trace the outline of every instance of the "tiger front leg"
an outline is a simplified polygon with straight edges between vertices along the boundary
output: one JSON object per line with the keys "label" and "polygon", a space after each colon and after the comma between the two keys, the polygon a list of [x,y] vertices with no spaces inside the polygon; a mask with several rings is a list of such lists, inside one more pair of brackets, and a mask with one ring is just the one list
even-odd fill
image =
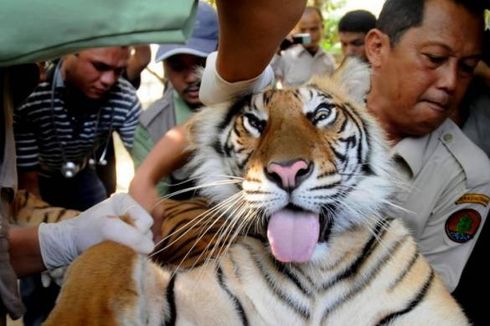
{"label": "tiger front leg", "polygon": [[60,294],[56,304],[45,325],[90,325],[159,324],[162,319],[165,309],[163,305],[163,284],[161,271],[144,256],[138,254],[128,247],[110,241],[106,241],[89,249],[73,262],[68,271]]}

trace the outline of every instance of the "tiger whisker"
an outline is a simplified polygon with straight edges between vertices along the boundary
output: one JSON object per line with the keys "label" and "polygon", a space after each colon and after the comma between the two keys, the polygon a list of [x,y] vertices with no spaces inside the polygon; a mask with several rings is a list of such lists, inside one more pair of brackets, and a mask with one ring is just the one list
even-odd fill
{"label": "tiger whisker", "polygon": [[197,225],[200,221],[205,219],[211,214],[214,209],[214,208],[211,210],[209,210],[202,213],[195,217],[191,220],[180,227],[173,232],[162,238],[155,246],[156,247],[179,232],[184,229],[188,229],[184,232],[175,240],[160,250],[152,254],[153,255],[160,252],[162,250],[166,249],[170,246],[175,242],[179,240],[189,232],[193,227],[186,228],[189,226],[193,225]]}
{"label": "tiger whisker", "polygon": [[[230,235],[229,239],[230,240],[226,242],[226,246],[224,247],[218,252],[218,256],[220,256],[228,251],[230,247],[234,242],[234,241],[248,223],[250,223],[254,220],[250,218],[254,215],[253,212],[245,207],[245,203],[243,201],[243,205],[240,209],[240,214],[235,215],[239,218],[234,218],[235,221],[231,230],[235,229],[234,233]],[[244,216],[242,213],[243,211],[245,214]]]}
{"label": "tiger whisker", "polygon": [[[226,250],[222,250],[218,249],[220,246],[224,249],[223,244],[227,244],[231,245],[234,241],[234,237],[231,237],[230,234],[235,228],[236,221],[240,220],[241,212],[243,209],[244,203],[239,196],[237,200],[238,205],[233,205],[235,206],[231,212],[227,214],[228,218],[226,219],[226,223],[222,224],[219,229],[213,236],[211,240],[199,257],[200,260],[204,253],[208,253],[206,258],[203,264],[209,264],[211,259],[217,259],[227,251],[229,246],[226,246]],[[212,248],[208,247],[213,244]],[[214,239],[218,239],[215,242]]]}
{"label": "tiger whisker", "polygon": [[[227,212],[220,210],[220,207],[226,205],[226,203],[222,205],[218,205],[221,206],[214,210],[219,212],[218,216],[216,216],[215,221],[206,229],[201,232],[199,236],[193,244],[186,254],[181,260],[175,271],[176,271],[180,268],[182,264],[195,247],[215,224],[219,221],[223,221],[226,222],[222,224],[219,229],[220,229],[228,222],[227,218],[223,219],[223,215]],[[208,244],[190,267],[191,269],[194,268],[196,263],[200,261],[203,255],[207,252],[209,244]],[[238,196],[233,195],[225,202],[229,202],[235,200],[235,201],[240,198],[233,198]],[[214,234],[209,243],[213,243],[214,239],[219,232],[214,233]]]}
{"label": "tiger whisker", "polygon": [[[150,257],[159,253],[164,250],[168,248],[172,245],[177,242],[193,229],[193,227],[197,225],[206,225],[204,224],[200,224],[201,221],[208,219],[209,216],[214,216],[215,212],[220,210],[220,207],[227,204],[227,201],[233,201],[233,196],[227,200],[218,205],[217,205],[195,217],[191,220],[180,227],[170,234],[160,240],[156,246],[157,246],[164,241],[171,237],[185,228],[188,229],[182,233],[182,234],[173,241],[151,255]],[[213,225],[214,227],[215,222],[208,221],[207,223],[211,225],[207,229],[203,231],[203,236]],[[219,216],[215,219],[217,219],[221,216]],[[199,241],[202,237],[197,240]],[[193,224],[194,226],[190,226]]]}
{"label": "tiger whisker", "polygon": [[217,180],[212,183],[208,183],[191,187],[190,187],[173,192],[161,197],[157,202],[153,205],[152,210],[162,202],[166,199],[170,199],[175,196],[179,195],[186,192],[198,190],[203,188],[214,187],[230,184],[234,184],[241,183],[241,182],[240,178],[234,178],[237,180]]}
{"label": "tiger whisker", "polygon": [[[240,196],[238,199],[238,204],[231,212],[229,216],[229,225],[228,229],[223,226],[220,230],[218,234],[218,240],[213,247],[210,254],[207,258],[211,258],[214,254],[215,250],[216,250],[218,245],[222,243],[227,243],[231,244],[234,238],[230,236],[231,232],[235,229],[236,222],[240,220],[244,211],[245,203],[242,199],[243,199],[243,195],[240,191]],[[219,249],[217,256],[218,257],[222,255],[225,251]],[[238,233],[241,230],[237,230]]]}
{"label": "tiger whisker", "polygon": [[[217,219],[223,219],[224,223],[220,225],[217,231],[216,231],[203,252],[203,254],[208,251],[209,245],[213,243],[214,239],[218,238],[217,244],[223,241],[221,235],[224,229],[229,228],[230,220],[229,216],[234,213],[232,210],[230,214],[230,209],[234,207],[236,208],[236,203],[240,203],[241,198],[240,193],[235,194],[227,200],[222,202],[218,207],[219,211],[219,216],[217,216]],[[207,233],[205,232],[200,236],[199,240]],[[202,258],[202,253],[197,260],[198,261]],[[211,257],[214,253],[209,253]]]}

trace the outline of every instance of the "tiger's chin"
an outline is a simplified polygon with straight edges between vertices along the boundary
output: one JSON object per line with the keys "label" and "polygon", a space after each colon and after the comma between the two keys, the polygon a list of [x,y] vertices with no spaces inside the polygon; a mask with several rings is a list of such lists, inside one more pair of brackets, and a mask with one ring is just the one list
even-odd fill
{"label": "tiger's chin", "polygon": [[267,237],[272,254],[277,261],[284,263],[305,263],[310,262],[319,244],[323,242],[327,242],[331,227],[331,223],[325,214],[308,211],[292,205],[289,205],[275,212],[270,216],[267,228]]}

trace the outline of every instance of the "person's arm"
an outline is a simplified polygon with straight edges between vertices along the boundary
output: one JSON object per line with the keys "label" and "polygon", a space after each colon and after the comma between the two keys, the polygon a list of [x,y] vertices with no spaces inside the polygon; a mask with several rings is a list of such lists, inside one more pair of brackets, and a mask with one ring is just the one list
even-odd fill
{"label": "person's arm", "polygon": [[33,227],[11,227],[9,233],[10,259],[12,266],[18,277],[23,277],[30,274],[42,271],[46,268],[43,262],[39,246],[38,231],[38,226]]}
{"label": "person's arm", "polygon": [[177,126],[167,132],[154,147],[136,171],[135,175],[130,185],[129,192],[133,198],[149,212],[153,209],[159,198],[157,187],[158,182],[184,163],[189,154],[186,150],[188,143],[184,126]]}
{"label": "person's arm", "polygon": [[[305,0],[273,0],[269,1],[251,0],[237,2],[222,0],[218,2],[218,14],[220,25],[220,34],[218,52],[211,53],[208,57],[202,79],[199,95],[202,102],[207,105],[211,105],[231,100],[239,96],[261,91],[272,83],[274,74],[269,64],[280,44],[297,22],[303,13],[306,2]],[[276,14],[280,7],[281,15]]]}
{"label": "person's arm", "polygon": [[139,88],[140,83],[141,79],[141,73],[146,67],[149,63],[151,59],[151,50],[149,45],[140,45],[138,46],[134,46],[134,52],[131,56],[128,62],[128,67],[127,65],[125,76],[128,80],[135,88]]}
{"label": "person's arm", "polygon": [[[56,223],[44,223],[34,227],[16,227],[12,226],[9,230],[10,262],[19,277],[41,271],[47,268],[51,269],[67,265],[89,247],[106,240],[112,240],[130,247],[139,253],[148,254],[153,250],[154,244],[151,238],[151,228],[153,221],[149,214],[128,195],[119,193],[83,212],[79,216]],[[127,217],[131,225],[119,218],[123,216]]]}
{"label": "person's arm", "polygon": [[40,198],[41,198],[39,187],[38,176],[38,172],[36,171],[26,171],[24,172],[19,172],[18,176],[19,184],[19,189],[24,189],[29,192]]}
{"label": "person's arm", "polygon": [[218,0],[217,5],[220,30],[220,34],[216,67],[218,73],[225,81],[232,82],[250,79],[259,75],[269,63],[283,40],[294,27],[302,15],[306,4],[306,0],[254,0],[240,1]]}
{"label": "person's arm", "polygon": [[428,227],[424,230],[418,245],[421,249],[421,251],[437,272],[450,292],[454,291],[458,284],[463,271],[477,241],[489,212],[488,202],[477,203],[472,197],[481,197],[488,201],[490,194],[490,184],[478,186],[467,190],[466,200],[464,196],[455,201],[452,201],[444,207],[434,210],[427,224],[439,226],[439,232],[434,232],[434,228]]}

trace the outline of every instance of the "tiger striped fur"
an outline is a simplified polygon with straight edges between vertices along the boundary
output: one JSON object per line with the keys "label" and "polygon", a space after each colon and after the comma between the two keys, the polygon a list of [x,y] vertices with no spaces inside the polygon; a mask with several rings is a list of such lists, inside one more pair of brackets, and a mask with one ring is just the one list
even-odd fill
{"label": "tiger striped fur", "polygon": [[81,212],[74,210],[58,207],[54,207],[31,193],[24,190],[19,190],[16,195],[13,207],[14,208],[12,216],[13,216],[12,224],[21,225],[38,225],[41,223],[52,223],[71,218],[76,216]]}
{"label": "tiger striped fur", "polygon": [[203,109],[190,123],[190,133],[195,153],[189,164],[204,196],[211,202],[211,213],[197,214],[194,223],[211,227],[222,222],[214,233],[220,239],[234,244],[217,249],[220,254],[198,267],[178,270],[161,267],[127,248],[113,243],[103,243],[88,250],[71,267],[60,297],[46,325],[380,325],[468,325],[465,316],[428,263],[419,253],[416,245],[401,221],[385,216],[383,210],[389,202],[394,186],[392,180],[394,174],[383,135],[363,106],[363,97],[368,88],[369,70],[358,61],[348,61],[331,80],[317,81],[298,89],[272,90],[246,97],[232,104]]}

